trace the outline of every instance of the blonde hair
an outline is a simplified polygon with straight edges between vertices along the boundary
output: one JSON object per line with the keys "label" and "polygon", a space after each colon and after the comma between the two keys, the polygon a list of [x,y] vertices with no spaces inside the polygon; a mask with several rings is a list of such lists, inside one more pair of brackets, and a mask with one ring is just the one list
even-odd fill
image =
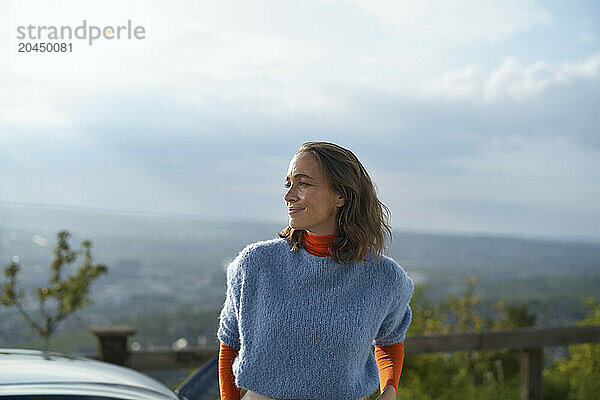
{"label": "blonde hair", "polygon": [[[325,142],[307,142],[300,147],[296,154],[308,153],[314,157],[333,191],[341,194],[345,199],[345,204],[339,209],[337,217],[337,234],[329,249],[330,255],[335,262],[346,263],[367,260],[369,253],[373,253],[380,257],[387,248],[386,241],[391,242],[392,234],[390,222],[390,211],[377,197],[375,186],[366,170],[358,159],[351,151],[333,143]],[[298,230],[288,226],[277,235],[282,238],[286,238],[292,247],[292,250],[304,247],[304,230]]]}

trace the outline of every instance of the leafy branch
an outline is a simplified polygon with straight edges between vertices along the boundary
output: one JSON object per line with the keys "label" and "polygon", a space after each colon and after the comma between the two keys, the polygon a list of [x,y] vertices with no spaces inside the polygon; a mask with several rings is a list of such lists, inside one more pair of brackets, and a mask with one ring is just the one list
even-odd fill
{"label": "leafy branch", "polygon": [[[70,232],[62,231],[57,234],[58,242],[54,250],[54,259],[50,267],[51,275],[47,285],[35,289],[35,294],[38,301],[42,322],[37,321],[25,310],[25,294],[23,289],[17,289],[17,278],[21,268],[18,262],[14,260],[4,267],[4,276],[8,281],[2,285],[2,295],[0,299],[0,304],[8,307],[15,306],[28,324],[34,328],[38,335],[45,338],[45,350],[48,350],[49,340],[60,322],[68,316],[91,302],[89,295],[90,285],[101,275],[107,273],[108,269],[104,264],[94,264],[91,253],[92,243],[88,240],[83,241],[79,250],[71,250],[69,244]],[[79,268],[72,275],[63,277],[63,268],[76,262],[79,258],[81,260]]]}

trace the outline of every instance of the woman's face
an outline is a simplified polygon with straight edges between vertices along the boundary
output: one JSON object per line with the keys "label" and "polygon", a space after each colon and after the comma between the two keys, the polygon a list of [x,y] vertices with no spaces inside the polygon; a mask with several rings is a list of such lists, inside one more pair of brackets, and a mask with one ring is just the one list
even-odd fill
{"label": "woman's face", "polygon": [[310,153],[301,153],[295,155],[290,162],[287,173],[285,185],[288,189],[284,197],[288,210],[289,224],[293,229],[306,230],[315,235],[327,235],[337,233],[337,209],[345,204],[345,199],[338,193],[332,191],[326,179],[321,172],[318,163]]}

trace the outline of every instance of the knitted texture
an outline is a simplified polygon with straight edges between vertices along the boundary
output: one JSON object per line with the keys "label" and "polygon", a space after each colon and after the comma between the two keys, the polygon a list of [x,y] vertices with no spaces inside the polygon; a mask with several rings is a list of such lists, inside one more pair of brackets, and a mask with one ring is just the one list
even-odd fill
{"label": "knitted texture", "polygon": [[408,304],[414,288],[413,283],[401,267],[388,257],[379,258],[371,256],[369,261],[345,264],[336,263],[329,257],[320,257],[310,254],[303,249],[290,251],[290,246],[284,238],[251,244],[243,249],[227,269],[227,293],[217,334],[220,342],[240,350],[233,364],[236,385],[269,397],[293,399],[357,399],[371,394],[378,387],[378,375],[372,345],[387,346],[404,341],[412,314]]}

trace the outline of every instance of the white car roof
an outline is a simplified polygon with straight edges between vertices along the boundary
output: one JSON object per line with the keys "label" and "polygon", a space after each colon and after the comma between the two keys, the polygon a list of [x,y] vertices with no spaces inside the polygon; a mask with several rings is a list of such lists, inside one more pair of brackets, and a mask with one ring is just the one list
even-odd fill
{"label": "white car roof", "polygon": [[176,395],[166,386],[147,376],[130,369],[81,357],[73,357],[51,352],[46,353],[34,350],[8,349],[0,349],[0,396],[11,394],[81,394],[129,399],[177,399]]}

